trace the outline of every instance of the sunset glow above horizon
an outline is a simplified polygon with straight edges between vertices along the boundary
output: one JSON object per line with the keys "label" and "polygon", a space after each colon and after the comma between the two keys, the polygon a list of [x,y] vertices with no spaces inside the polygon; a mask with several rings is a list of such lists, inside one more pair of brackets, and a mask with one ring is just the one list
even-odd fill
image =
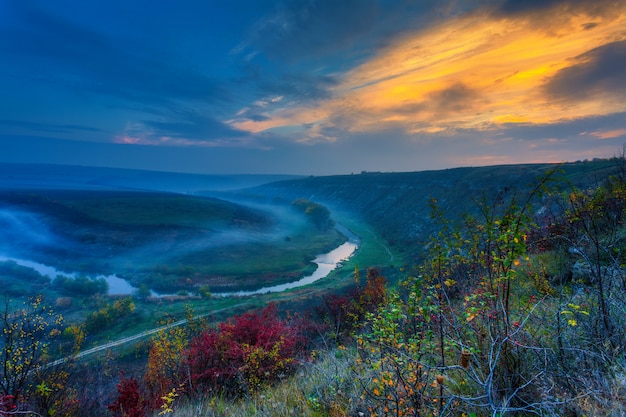
{"label": "sunset glow above horizon", "polygon": [[412,6],[396,1],[278,1],[267,3],[240,1],[218,6],[190,0],[162,7],[141,0],[130,5],[120,0],[97,6],[69,0],[53,5],[33,0],[0,5],[0,57],[3,63],[0,80],[5,97],[0,104],[0,162],[46,162],[208,173],[261,173],[332,174],[364,170],[409,171],[460,166],[536,162],[552,162],[612,156],[626,144],[626,2],[620,1],[501,0],[478,3],[470,9],[447,7],[456,3],[425,1]]}

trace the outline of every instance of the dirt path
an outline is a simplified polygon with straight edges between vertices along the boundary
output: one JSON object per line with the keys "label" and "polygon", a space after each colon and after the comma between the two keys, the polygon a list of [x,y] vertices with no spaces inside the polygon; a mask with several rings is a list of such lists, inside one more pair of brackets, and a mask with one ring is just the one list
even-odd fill
{"label": "dirt path", "polygon": [[[189,319],[183,319],[169,324],[144,331],[140,333],[110,342],[82,351],[75,355],[59,359],[44,365],[46,367],[52,367],[60,365],[72,359],[80,359],[89,355],[99,352],[121,345],[138,340],[170,328],[186,324]],[[247,303],[242,303],[193,317],[192,320],[201,319],[214,314],[246,305]]]}

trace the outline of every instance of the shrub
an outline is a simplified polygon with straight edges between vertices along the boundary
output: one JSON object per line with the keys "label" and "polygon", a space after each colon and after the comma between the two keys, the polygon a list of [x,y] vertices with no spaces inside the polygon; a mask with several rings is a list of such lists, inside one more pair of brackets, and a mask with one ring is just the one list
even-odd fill
{"label": "shrub", "polygon": [[104,278],[91,279],[84,276],[79,276],[75,278],[64,276],[58,276],[52,281],[52,285],[61,291],[67,294],[79,296],[89,296],[97,294],[106,294],[108,290],[108,284]]}
{"label": "shrub", "polygon": [[126,378],[122,372],[120,381],[117,385],[118,396],[114,402],[107,408],[117,417],[146,417],[149,410],[149,403],[146,399],[145,393],[141,388],[136,378]]}
{"label": "shrub", "polygon": [[135,305],[131,297],[126,297],[115,302],[89,314],[86,318],[85,323],[86,330],[90,333],[96,333],[106,328],[110,327],[113,323],[122,318],[126,318],[135,311]]}
{"label": "shrub", "polygon": [[354,272],[356,285],[347,295],[336,295],[332,294],[324,298],[324,305],[318,309],[317,313],[331,328],[334,338],[339,339],[347,337],[351,337],[353,332],[358,329],[364,320],[367,313],[373,313],[382,304],[386,301],[386,278],[379,273],[378,269],[374,268],[371,269],[367,268],[366,281],[364,285],[360,284],[359,272],[357,268]]}
{"label": "shrub", "polygon": [[252,312],[236,317],[231,321],[220,324],[217,328],[203,332],[192,340],[184,356],[188,374],[188,387],[190,392],[215,391],[229,395],[243,394],[256,391],[264,383],[268,383],[281,378],[290,372],[298,362],[297,356],[304,344],[298,328],[279,318],[275,304],[271,304],[260,312]]}
{"label": "shrub", "polygon": [[14,395],[4,395],[0,397],[0,416],[5,417],[3,416],[8,416],[16,413],[18,410]]}
{"label": "shrub", "polygon": [[[549,349],[544,348],[534,321],[541,322],[539,294],[533,286],[529,292],[519,279],[523,260],[527,260],[526,238],[533,223],[528,214],[531,195],[524,201],[519,196],[503,197],[490,204],[486,200],[478,204],[482,219],[464,218],[466,230],[454,225],[444,218],[435,201],[431,203],[433,220],[439,224],[440,232],[431,239],[428,257],[420,269],[420,275],[408,278],[401,286],[401,292],[391,292],[388,301],[377,311],[368,315],[369,331],[358,337],[358,351],[365,370],[356,374],[363,382],[371,416],[422,415],[455,415],[477,413],[503,415],[507,413],[538,414],[549,411],[556,403],[549,401],[537,402],[538,394],[544,388],[541,376],[547,372]],[[547,179],[539,183],[535,194]]]}
{"label": "shrub", "polygon": [[156,334],[152,341],[149,353],[147,368],[144,379],[150,391],[151,399],[154,408],[161,407],[164,403],[163,397],[182,385],[185,372],[181,372],[182,358],[189,341],[189,330],[181,326],[175,326],[170,328],[162,330]]}
{"label": "shrub", "polygon": [[0,351],[3,352],[0,359],[0,394],[7,395],[28,397],[34,389],[33,384],[33,375],[36,370],[47,361],[50,343],[60,333],[57,327],[62,324],[62,317],[57,315],[42,303],[42,298],[39,296],[18,307],[11,304],[9,299],[5,300],[4,307],[0,312]]}

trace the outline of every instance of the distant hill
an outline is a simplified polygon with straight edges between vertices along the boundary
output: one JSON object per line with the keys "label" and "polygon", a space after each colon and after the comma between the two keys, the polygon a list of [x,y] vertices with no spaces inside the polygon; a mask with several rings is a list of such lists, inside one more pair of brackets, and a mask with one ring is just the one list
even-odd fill
{"label": "distant hill", "polygon": [[193,193],[198,190],[214,190],[223,191],[251,187],[270,182],[300,177],[291,175],[211,175],[176,173],[168,172],[80,166],[44,164],[22,164],[0,163],[0,189],[22,189],[26,188],[55,189],[111,190],[115,189],[161,191],[188,193]]}
{"label": "distant hill", "polygon": [[402,173],[364,173],[353,175],[314,177],[282,181],[259,186],[245,191],[249,197],[272,199],[290,199],[303,198],[323,204],[334,210],[340,210],[359,216],[374,227],[391,245],[416,255],[434,230],[429,203],[430,197],[434,198],[449,219],[459,219],[463,213],[477,213],[476,200],[494,198],[498,193],[512,195],[517,192],[527,191],[532,184],[549,170],[557,168],[564,185],[570,183],[580,187],[599,181],[616,170],[616,161],[608,160],[559,164],[531,164],[449,169],[445,170]]}
{"label": "distant hill", "polygon": [[202,175],[107,168],[34,164],[12,164],[0,163],[0,195],[12,189],[54,189],[166,191],[211,196],[238,202],[255,201],[288,203],[300,197],[325,205],[335,212],[341,211],[351,216],[357,216],[374,227],[389,244],[411,255],[418,255],[435,230],[430,214],[429,200],[434,197],[449,219],[459,219],[463,213],[477,213],[476,201],[486,197],[488,201],[501,193],[504,197],[526,192],[533,183],[551,169],[558,169],[564,185],[568,183],[581,187],[598,183],[616,170],[616,160],[596,160],[582,162],[558,164],[529,164],[458,168],[445,170],[397,173],[364,172],[353,175],[309,177],[282,175]]}
{"label": "distant hill", "polygon": [[[75,265],[89,262],[104,262],[116,257],[128,256],[146,246],[155,247],[159,246],[161,255],[151,255],[153,259],[183,248],[191,242],[200,240],[206,242],[227,232],[253,233],[271,228],[276,220],[268,213],[214,198],[190,196],[173,193],[89,190],[42,189],[24,190],[3,190],[0,194],[0,253],[40,261],[47,261],[51,265],[60,265],[66,262]],[[101,265],[94,270],[105,270]]]}

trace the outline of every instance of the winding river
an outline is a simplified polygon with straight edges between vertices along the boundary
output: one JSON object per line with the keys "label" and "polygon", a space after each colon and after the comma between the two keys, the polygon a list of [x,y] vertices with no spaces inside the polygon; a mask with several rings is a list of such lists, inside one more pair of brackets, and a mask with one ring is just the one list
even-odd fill
{"label": "winding river", "polygon": [[310,284],[315,282],[327,276],[342,262],[348,259],[354,252],[358,246],[358,242],[348,241],[328,253],[317,256],[313,261],[317,266],[316,270],[311,275],[301,278],[300,280],[278,285],[265,287],[252,291],[222,292],[213,293],[214,296],[226,297],[235,296],[246,296],[280,292]]}
{"label": "winding river", "polygon": [[[348,241],[327,253],[319,255],[312,261],[317,265],[316,270],[310,275],[304,277],[297,281],[278,285],[265,287],[252,291],[224,292],[213,293],[213,295],[222,297],[245,296],[279,292],[295,288],[313,283],[329,275],[341,263],[350,258],[358,247],[359,243],[358,237],[353,234],[341,225],[337,225],[337,229],[344,235],[348,237]],[[77,277],[79,273],[67,273],[60,271],[53,267],[32,261],[3,256],[0,256],[0,262],[11,261],[21,266],[33,269],[42,275],[53,279],[58,276]],[[108,284],[108,295],[132,295],[137,290],[125,280],[115,275],[90,275],[90,279],[105,279]]]}
{"label": "winding river", "polygon": [[[0,262],[12,261],[21,266],[32,269],[39,273],[41,275],[53,279],[60,276],[75,278],[81,274],[75,273],[68,273],[60,271],[53,267],[33,261],[9,257],[0,256]],[[108,285],[108,295],[128,295],[133,294],[136,288],[132,287],[128,282],[116,275],[97,275],[88,277],[92,279],[105,279]]]}

